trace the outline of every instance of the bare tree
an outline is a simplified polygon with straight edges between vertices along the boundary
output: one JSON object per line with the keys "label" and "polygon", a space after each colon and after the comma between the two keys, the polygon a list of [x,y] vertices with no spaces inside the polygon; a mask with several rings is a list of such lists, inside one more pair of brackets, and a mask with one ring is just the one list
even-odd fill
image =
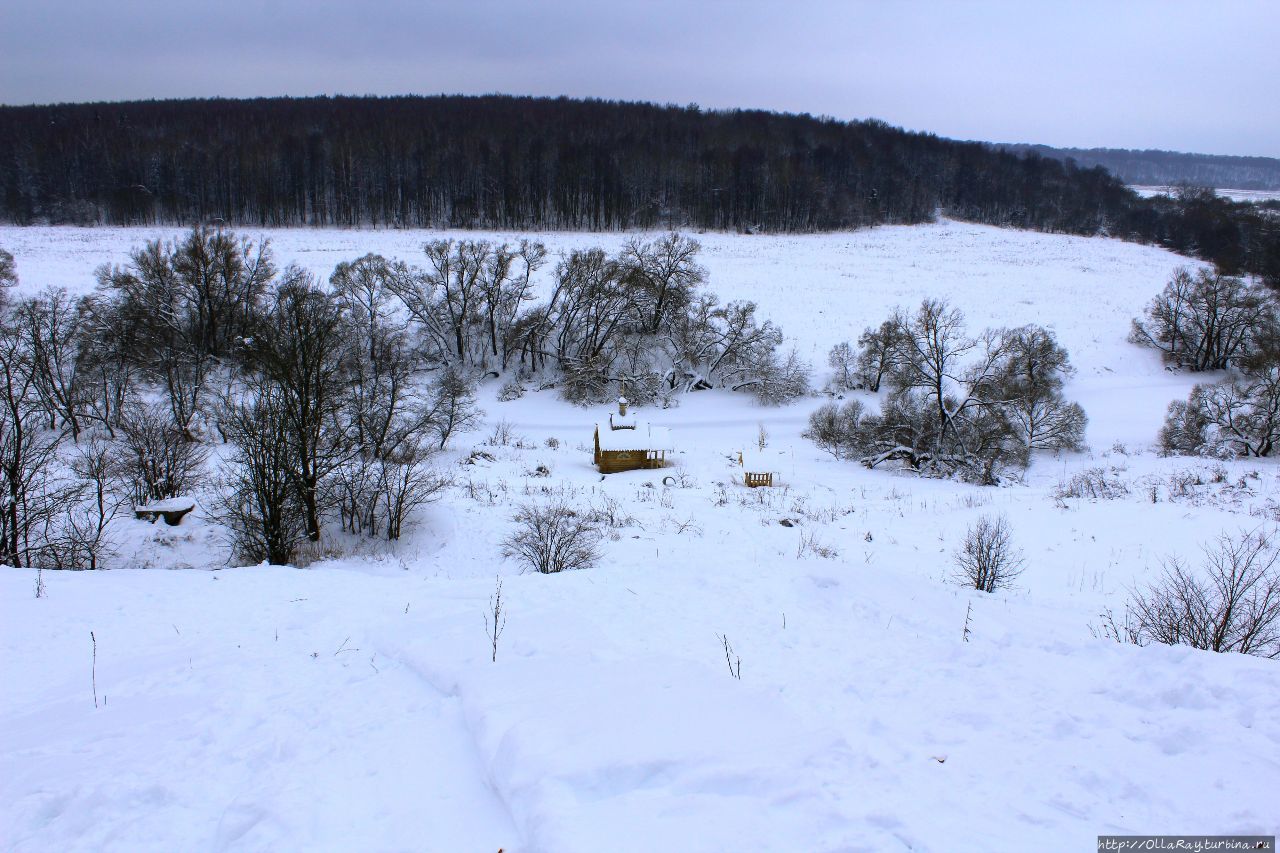
{"label": "bare tree", "polygon": [[893,373],[901,367],[905,354],[902,337],[903,331],[896,318],[891,318],[882,323],[877,329],[866,328],[858,340],[858,349],[856,366],[855,383],[874,393],[878,392],[885,377]]}
{"label": "bare tree", "polygon": [[1082,446],[1087,417],[1079,405],[1065,400],[1062,391],[1065,379],[1073,373],[1067,352],[1047,329],[1034,324],[1009,331],[1006,336],[1007,354],[995,380],[994,396],[1003,401],[1001,407],[1012,428],[1028,450],[1080,450]]}
{"label": "bare tree", "polygon": [[268,240],[258,244],[219,228],[197,227],[171,250],[169,264],[183,286],[195,316],[197,345],[215,358],[228,355],[251,324],[258,304],[275,274]]}
{"label": "bare tree", "polygon": [[1280,365],[1242,373],[1223,383],[1196,385],[1186,401],[1172,401],[1159,437],[1162,452],[1172,454],[1263,457],[1272,455],[1280,441]]}
{"label": "bare tree", "polygon": [[934,411],[939,443],[945,443],[957,426],[957,421],[971,410],[990,406],[993,402],[989,394],[1008,354],[1010,336],[999,330],[989,330],[977,339],[966,337],[962,312],[943,301],[925,300],[914,315],[898,312],[893,321],[901,331],[902,358],[892,377],[896,389],[921,389]]}
{"label": "bare tree", "polygon": [[341,418],[350,440],[362,456],[371,459],[394,450],[401,442],[429,427],[430,412],[422,390],[428,365],[419,348],[414,346],[391,284],[404,272],[377,255],[367,255],[354,262],[339,264],[330,280],[341,312],[343,332],[347,337],[346,355],[347,390],[343,397]]}
{"label": "bare tree", "polygon": [[474,385],[460,370],[447,366],[441,372],[432,387],[430,404],[422,419],[425,428],[435,433],[438,439],[438,449],[443,450],[454,435],[473,429],[478,425],[483,413],[477,406],[475,400]]}
{"label": "bare tree", "polygon": [[65,434],[47,428],[36,387],[36,373],[27,339],[16,326],[13,316],[9,314],[0,319],[0,563],[15,566],[31,565],[37,554],[55,533],[62,517],[78,496],[81,485],[62,476],[57,454]]}
{"label": "bare tree", "polygon": [[267,245],[256,246],[220,230],[196,228],[183,240],[169,245],[157,239],[132,253],[129,266],[98,270],[100,294],[115,317],[110,321],[120,334],[110,342],[151,378],[161,384],[168,395],[175,420],[191,440],[193,421],[203,405],[206,380],[218,364],[243,338],[254,317],[260,298],[275,273]]}
{"label": "bare tree", "polygon": [[858,353],[852,348],[848,342],[841,342],[832,347],[828,354],[828,366],[832,368],[834,373],[831,383],[832,388],[836,390],[851,390],[859,386],[857,363]]}
{"label": "bare tree", "polygon": [[1164,560],[1162,578],[1146,588],[1134,592],[1130,605],[1141,639],[1168,644],[1182,644],[1217,652],[1237,652],[1271,658],[1280,657],[1280,559],[1271,534],[1260,529],[1233,536],[1225,533],[1204,548],[1204,562],[1196,572],[1175,556]]}
{"label": "bare tree", "polygon": [[347,381],[349,337],[345,333],[340,304],[328,293],[318,288],[309,274],[293,266],[286,271],[254,331],[251,345],[247,348],[247,362],[279,391],[277,398],[293,446],[292,467],[288,471],[305,511],[307,535],[313,541],[319,541],[326,494],[324,484],[350,453],[349,445],[333,426]]}
{"label": "bare tree", "polygon": [[398,280],[396,286],[410,312],[421,324],[428,337],[436,345],[438,358],[464,365],[469,363],[468,353],[482,298],[482,278],[492,248],[486,241],[465,241],[437,240],[425,244],[423,250],[427,263],[426,270],[409,279]]}
{"label": "bare tree", "polygon": [[1210,439],[1208,431],[1211,425],[1198,398],[1203,392],[1204,386],[1196,385],[1187,400],[1172,400],[1167,409],[1165,421],[1158,434],[1158,443],[1161,455],[1192,455],[1207,454]]}
{"label": "bare tree", "polygon": [[[758,321],[755,302],[737,301],[721,306],[714,294],[699,294],[680,317],[675,319],[667,338],[674,362],[670,377],[673,386],[688,390],[718,387],[754,391],[771,379],[778,380],[788,367],[800,368],[798,361],[779,360],[775,352],[782,342],[782,332],[770,321]],[[804,369],[806,387],[808,369]]]}
{"label": "bare tree", "polygon": [[147,402],[137,401],[128,406],[119,424],[114,466],[126,483],[135,506],[184,495],[196,484],[207,456],[207,450],[203,445],[185,440],[181,431],[173,421],[171,412],[167,407]]}
{"label": "bare tree", "polygon": [[50,428],[66,427],[74,440],[79,440],[84,410],[88,394],[79,356],[82,333],[82,314],[65,289],[47,291],[38,298],[24,300],[17,306],[17,321],[27,339],[35,375],[37,392],[50,421]]}
{"label": "bare tree", "polygon": [[956,579],[981,591],[991,593],[1009,586],[1024,570],[1023,558],[1014,546],[1007,519],[1001,515],[984,515],[967,531],[964,539],[954,558],[957,569]]}
{"label": "bare tree", "polygon": [[794,346],[783,356],[774,349],[761,354],[761,362],[756,366],[757,378],[753,381],[735,386],[735,390],[749,389],[760,404],[774,406],[789,403],[810,393],[810,365],[801,358]]}
{"label": "bare tree", "polygon": [[387,540],[398,540],[413,511],[440,498],[450,479],[431,467],[431,451],[423,445],[413,442],[407,442],[399,447],[396,452],[378,460],[378,482],[381,500],[385,513],[385,532]]}
{"label": "bare tree", "polygon": [[564,375],[563,396],[572,402],[595,402],[607,396],[614,380],[610,372],[618,355],[614,345],[626,327],[635,295],[623,280],[621,266],[600,248],[572,252],[556,266],[556,288],[545,311],[552,336],[547,342],[552,358]]}
{"label": "bare tree", "polygon": [[988,330],[977,339],[966,336],[962,313],[944,302],[926,299],[914,314],[898,310],[891,321],[899,350],[893,371],[887,374],[893,392],[883,406],[880,419],[866,421],[877,433],[862,461],[870,467],[892,459],[902,461],[917,470],[940,475],[960,471],[984,483],[996,482],[995,468],[1017,454],[1010,441],[1012,434],[1001,407],[1005,403],[997,383],[1010,351],[1009,336],[1001,330]]}
{"label": "bare tree", "polygon": [[381,479],[380,465],[377,457],[367,457],[363,455],[351,455],[335,470],[330,490],[343,529],[352,534],[366,534],[374,537],[381,535],[381,504],[379,490]]}
{"label": "bare tree", "polygon": [[858,458],[870,468],[894,460],[924,475],[943,476],[955,474],[982,484],[998,483],[1005,470],[1027,466],[1032,450],[1080,448],[1086,419],[1082,408],[1062,398],[1063,377],[1069,370],[1067,355],[1048,331],[1035,325],[1013,330],[987,330],[975,339],[965,333],[962,314],[944,302],[926,299],[912,315],[900,309],[876,331],[869,330],[862,340],[864,369],[875,371],[865,379],[869,386],[883,381],[890,391],[878,414],[865,414],[861,408],[824,407],[813,414],[807,435],[836,456]]}
{"label": "bare tree", "polygon": [[49,539],[40,558],[54,568],[83,569],[95,570],[101,567],[102,561],[113,553],[114,546],[109,533],[109,525],[122,509],[122,503],[116,483],[113,449],[109,444],[94,437],[76,448],[69,465],[79,484],[75,498],[68,506],[59,528]]}
{"label": "bare tree", "polygon": [[500,638],[507,621],[507,616],[502,596],[502,582],[500,577],[495,577],[495,593],[490,597],[489,608],[485,615],[485,622],[486,634],[490,641],[491,649],[491,662],[495,662]]}
{"label": "bare tree", "polygon": [[870,448],[870,437],[863,426],[866,415],[865,407],[860,400],[852,399],[841,404],[827,403],[810,414],[808,427],[802,436],[813,441],[818,447],[838,458],[857,457]]}
{"label": "bare tree", "polygon": [[486,262],[480,281],[481,295],[481,313],[487,341],[487,349],[482,364],[505,370],[512,358],[514,341],[512,331],[525,305],[533,300],[532,275],[546,263],[547,251],[543,243],[522,239],[515,249],[504,244],[494,247]]}
{"label": "bare tree", "polygon": [[632,238],[615,258],[599,248],[571,251],[556,265],[553,290],[547,302],[530,308],[532,274],[545,263],[546,250],[541,244],[522,241],[516,248],[479,241],[439,241],[426,245],[427,267],[387,278],[412,320],[433,366],[443,363],[461,369],[489,371],[519,365],[522,377],[552,369],[563,398],[583,405],[610,397],[619,383],[625,383],[636,401],[647,402],[673,392],[720,387],[751,391],[764,401],[785,401],[808,391],[808,367],[798,357],[777,352],[782,334],[773,324],[757,319],[755,305],[744,301],[721,305],[712,294],[697,292],[707,275],[696,263],[698,243],[677,233],[651,241]]}
{"label": "bare tree", "polygon": [[518,527],[502,542],[502,555],[519,560],[526,568],[542,573],[556,573],[561,571],[590,568],[597,564],[601,556],[598,546],[601,536],[598,524],[590,514],[580,513],[560,501],[543,505],[529,504],[521,506],[512,518]]}
{"label": "bare tree", "polygon": [[306,509],[302,505],[294,474],[298,467],[294,437],[288,414],[290,403],[283,389],[269,382],[256,382],[233,399],[229,394],[224,400],[219,415],[220,422],[235,451],[230,457],[214,516],[229,531],[234,558],[244,563],[266,562],[282,565],[290,564],[309,531]]}
{"label": "bare tree", "polygon": [[1144,319],[1134,319],[1130,338],[1133,342],[1158,349],[1171,364],[1194,371],[1221,370],[1254,357],[1260,349],[1273,346],[1280,323],[1273,302],[1261,288],[1247,284],[1244,280],[1205,269],[1194,272],[1183,268],[1176,271],[1164,290],[1149,304]]}
{"label": "bare tree", "polygon": [[84,297],[80,303],[82,317],[77,369],[81,376],[85,395],[84,418],[97,422],[113,436],[142,371],[135,365],[135,356],[128,344],[130,333],[124,319],[111,303],[100,294]]}
{"label": "bare tree", "polygon": [[677,233],[671,233],[651,242],[644,242],[637,238],[630,239],[622,249],[620,260],[624,270],[623,275],[632,285],[636,294],[635,305],[641,328],[649,334],[656,334],[664,328],[669,320],[680,313],[691,299],[696,288],[706,280],[706,272],[695,261],[701,247],[697,241]]}

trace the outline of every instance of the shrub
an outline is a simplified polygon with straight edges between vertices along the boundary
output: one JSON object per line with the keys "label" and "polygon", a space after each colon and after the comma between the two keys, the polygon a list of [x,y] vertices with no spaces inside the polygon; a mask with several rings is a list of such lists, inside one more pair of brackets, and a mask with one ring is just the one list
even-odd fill
{"label": "shrub", "polygon": [[522,440],[514,433],[514,425],[506,419],[502,419],[493,425],[492,431],[484,443],[489,446],[496,447],[505,447],[519,444]]}
{"label": "shrub", "polygon": [[771,351],[760,359],[756,367],[757,379],[750,387],[758,402],[764,405],[777,406],[791,402],[810,393],[810,368],[794,348],[783,356]]}
{"label": "shrub", "polygon": [[601,556],[599,549],[601,534],[599,524],[592,516],[580,513],[564,503],[554,502],[546,505],[526,504],[520,507],[512,518],[518,527],[502,542],[502,556],[516,559],[529,569],[542,573],[555,573],[567,570],[590,568],[597,564]]}
{"label": "shrub", "polygon": [[1208,442],[1207,434],[1210,424],[1201,402],[1204,386],[1196,385],[1187,400],[1173,400],[1168,407],[1165,421],[1158,435],[1158,444],[1161,455],[1197,455],[1205,452]]}
{"label": "shrub", "polygon": [[1022,555],[1012,544],[1011,533],[1007,520],[1004,516],[982,516],[967,532],[963,542],[954,559],[957,567],[957,580],[978,590],[990,593],[1009,586],[1014,579],[1020,575],[1024,567]]}
{"label": "shrub", "polygon": [[507,380],[501,387],[496,398],[502,402],[506,402],[516,400],[524,396],[525,390],[518,378],[512,377]]}
{"label": "shrub", "polygon": [[183,431],[174,421],[168,406],[138,402],[125,409],[118,428],[121,455],[118,462],[122,477],[131,487],[133,501],[138,505],[179,496],[193,487],[208,454],[201,445],[186,438]]}
{"label": "shrub", "polygon": [[1199,571],[1193,571],[1181,560],[1172,556],[1163,562],[1163,575],[1157,582],[1134,593],[1130,604],[1139,640],[1182,645],[1218,652],[1237,652],[1271,658],[1280,658],[1280,554],[1270,533],[1257,530],[1233,536],[1224,533],[1204,550],[1205,559]]}
{"label": "shrub", "polygon": [[385,527],[386,538],[390,541],[398,540],[406,523],[415,509],[437,500],[451,483],[451,479],[431,466],[432,452],[425,444],[408,440],[396,452],[377,460],[378,490]]}
{"label": "shrub", "polygon": [[864,447],[864,443],[861,439],[861,428],[865,415],[865,408],[859,400],[851,399],[840,405],[833,403],[825,404],[810,414],[808,429],[802,435],[812,441],[820,448],[830,453],[838,459],[850,456],[857,456]]}
{"label": "shrub", "polygon": [[1131,487],[1119,476],[1120,471],[1114,468],[1092,467],[1079,472],[1067,480],[1059,483],[1054,492],[1054,497],[1059,500],[1070,498],[1096,500],[1112,500],[1128,495]]}

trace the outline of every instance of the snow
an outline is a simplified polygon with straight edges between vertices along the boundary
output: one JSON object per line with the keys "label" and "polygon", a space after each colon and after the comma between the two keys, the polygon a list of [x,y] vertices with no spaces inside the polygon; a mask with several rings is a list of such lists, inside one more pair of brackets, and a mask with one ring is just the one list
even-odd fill
{"label": "snow", "polygon": [[[1129,322],[1185,259],[1147,246],[948,224],[796,238],[700,234],[712,287],[724,298],[753,298],[821,370],[829,347],[928,295],[951,298],[971,325],[1052,324],[1079,370],[1067,389],[1090,413],[1089,453],[1037,459],[1022,483],[996,489],[922,479],[833,460],[799,436],[818,398],[770,409],[724,391],[691,393],[675,409],[632,409],[680,436],[673,468],[600,476],[591,462],[592,416],[541,391],[499,403],[496,380],[481,389],[488,422],[446,454],[457,483],[401,543],[317,555],[307,568],[226,567],[226,544],[200,505],[175,529],[122,517],[113,571],[43,574],[44,598],[31,570],[0,571],[0,847],[9,850],[420,850],[589,851],[1090,849],[1099,833],[1276,833],[1280,828],[1280,664],[1171,646],[1135,648],[1093,638],[1089,626],[1105,606],[1121,610],[1128,588],[1156,577],[1167,554],[1195,561],[1202,542],[1280,519],[1280,470],[1272,463],[1157,458],[1150,449],[1166,405],[1193,384],[1125,340]],[[614,511],[598,568],[556,575],[524,574],[498,552],[517,505],[553,499]],[[59,282],[84,289],[96,264],[123,261],[129,247],[165,229],[0,229],[28,291]],[[1015,589],[987,596],[951,583],[951,555],[970,524],[992,511],[1005,514],[1028,564]],[[319,273],[370,250],[411,260],[423,232],[283,231],[271,234],[281,264],[297,260]],[[1060,481],[1097,467],[1127,492],[1106,502],[1055,497]],[[744,449],[784,475],[785,487],[746,489],[735,452]],[[494,661],[484,622],[500,577],[506,618]],[[616,248],[623,235],[545,235],[553,251],[596,243]],[[501,420],[514,425],[512,440],[484,442]]]}
{"label": "snow", "polygon": [[625,419],[618,418],[596,424],[595,430],[598,437],[599,446],[602,451],[674,451],[674,446],[670,430],[663,427],[656,427],[647,422],[629,417]]}
{"label": "snow", "polygon": [[153,502],[134,508],[139,512],[168,512],[194,509],[195,503],[194,499],[186,497],[178,497]]}
{"label": "snow", "polygon": [[[927,226],[890,226],[849,233],[815,235],[749,236],[712,233],[694,235],[704,245],[699,261],[708,269],[711,288],[723,298],[756,301],[761,316],[779,324],[804,357],[823,370],[830,347],[844,340],[854,343],[864,327],[881,322],[895,306],[915,307],[924,298],[947,298],[965,313],[972,333],[987,327],[1039,323],[1051,327],[1068,350],[1079,373],[1069,391],[1090,413],[1089,442],[1096,446],[1151,443],[1169,401],[1186,395],[1194,381],[1184,375],[1167,373],[1155,352],[1137,349],[1126,342],[1130,323],[1167,281],[1173,268],[1199,263],[1160,249],[1108,239],[1053,235],[944,221]],[[187,233],[181,228],[93,228],[0,226],[0,244],[15,256],[23,292],[36,292],[48,286],[64,286],[75,292],[91,291],[97,266],[127,263],[130,249],[157,237],[172,239]],[[280,229],[269,231],[243,229],[241,233],[256,240],[269,239],[280,267],[293,262],[325,280],[336,264],[372,252],[416,263],[425,241],[445,237],[517,241],[523,234],[404,230]],[[598,245],[615,252],[631,234],[557,233],[539,236],[553,254]],[[539,278],[545,295],[549,287],[548,269]]]}
{"label": "snow", "polygon": [[[1214,190],[1217,195],[1237,202],[1261,202],[1280,199],[1280,191],[1272,190],[1254,190],[1223,188]],[[1146,198],[1162,195],[1175,195],[1180,188],[1173,186],[1158,186],[1132,185],[1128,187],[1141,197]]]}
{"label": "snow", "polygon": [[744,472],[755,473],[781,473],[785,462],[785,458],[782,452],[776,449],[764,450],[758,450],[753,448],[738,451],[738,455],[741,460],[741,467]]}

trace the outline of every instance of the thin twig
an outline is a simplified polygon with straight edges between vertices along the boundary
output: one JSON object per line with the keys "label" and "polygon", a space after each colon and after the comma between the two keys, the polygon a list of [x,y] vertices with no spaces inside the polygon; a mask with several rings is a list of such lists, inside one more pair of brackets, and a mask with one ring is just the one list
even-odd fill
{"label": "thin twig", "polygon": [[503,608],[502,595],[502,582],[500,577],[496,577],[495,594],[491,596],[490,603],[492,615],[492,625],[490,621],[490,613],[486,612],[484,617],[486,633],[491,642],[491,662],[496,662],[496,655],[499,638],[506,623],[506,616]]}
{"label": "thin twig", "polygon": [[98,702],[96,688],[96,638],[94,632],[91,630],[91,640],[93,645],[92,664],[91,674],[95,709],[98,708]]}
{"label": "thin twig", "polygon": [[721,640],[730,674],[736,679],[741,680],[741,661],[740,657],[736,655],[726,635],[717,634],[717,637]]}

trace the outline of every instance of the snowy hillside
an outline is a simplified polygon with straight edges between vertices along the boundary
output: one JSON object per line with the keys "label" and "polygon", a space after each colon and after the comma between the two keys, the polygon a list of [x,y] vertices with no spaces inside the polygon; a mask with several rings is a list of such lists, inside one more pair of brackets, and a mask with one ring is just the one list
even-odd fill
{"label": "snowy hillside", "polygon": [[[1078,370],[1066,391],[1088,411],[1090,452],[1036,460],[1023,483],[993,489],[919,478],[834,460],[799,435],[819,398],[772,410],[723,391],[692,393],[676,409],[642,409],[643,417],[674,433],[675,467],[601,476],[591,464],[591,427],[605,412],[571,407],[547,391],[500,403],[495,382],[481,389],[486,424],[446,453],[456,483],[402,542],[319,560],[306,568],[226,567],[226,545],[200,508],[176,528],[119,521],[123,569],[43,574],[44,598],[31,570],[0,571],[0,848],[16,850],[477,850],[481,851],[958,850],[1088,849],[1103,834],[1280,832],[1280,667],[1275,660],[1097,640],[1089,628],[1176,553],[1194,564],[1205,541],[1280,519],[1280,471],[1271,463],[1159,458],[1150,449],[1167,404],[1193,383],[1125,340],[1132,319],[1186,259],[1147,246],[949,223],[817,236],[698,235],[714,292],[755,302],[823,373],[827,349],[925,297],[946,297],[965,312],[970,329],[1037,322],[1053,327]],[[499,551],[517,505],[558,500],[609,519],[599,567],[554,575],[524,574]],[[93,268],[170,229],[0,229],[0,245],[15,255],[24,290],[91,287]],[[986,595],[952,582],[952,556],[969,525],[992,511],[1006,514],[1027,566],[1013,590]],[[425,232],[272,231],[278,263],[298,262],[324,278],[338,262],[372,251],[414,262]],[[756,448],[762,427],[776,488],[747,489],[733,455]],[[1072,498],[1062,486],[1086,469],[1109,483],[1109,499]],[[544,235],[551,251],[598,244],[614,250],[622,235]],[[495,646],[486,630],[498,581],[507,618]]]}

